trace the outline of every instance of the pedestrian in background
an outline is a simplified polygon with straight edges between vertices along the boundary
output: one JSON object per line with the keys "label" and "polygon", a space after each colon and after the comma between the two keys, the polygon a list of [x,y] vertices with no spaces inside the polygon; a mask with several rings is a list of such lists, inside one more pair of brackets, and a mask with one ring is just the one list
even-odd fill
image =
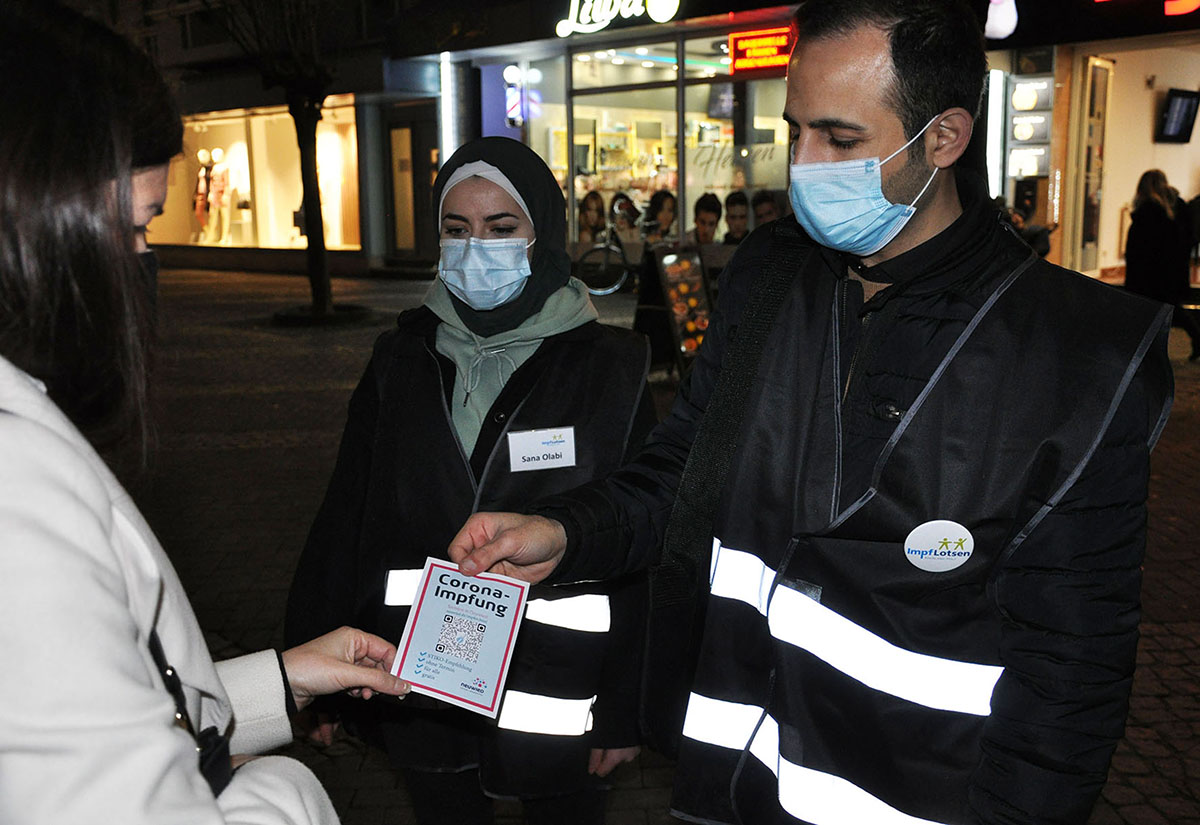
{"label": "pedestrian in background", "polygon": [[610,217],[613,230],[612,234],[620,245],[624,246],[630,243],[638,243],[641,239],[637,224],[640,213],[630,196],[623,192],[617,192],[612,199],[610,209]]}
{"label": "pedestrian in background", "polygon": [[1163,170],[1153,169],[1147,171],[1140,177],[1134,197],[1130,226],[1127,234],[1125,254],[1126,264],[1125,287],[1128,291],[1175,306],[1172,324],[1185,330],[1190,337],[1192,350],[1188,360],[1200,360],[1200,326],[1190,312],[1180,305],[1185,302],[1190,290],[1190,255],[1194,240],[1191,235],[1189,218],[1184,212],[1186,206],[1171,187]]}
{"label": "pedestrian in background", "polygon": [[[379,337],[363,378],[354,392],[334,474],[301,558],[290,594],[285,637],[298,639],[353,620],[390,639],[400,639],[426,557],[446,558],[446,548],[463,520],[479,508],[518,507],[542,495],[567,489],[617,468],[639,445],[656,420],[646,383],[648,350],[642,337],[600,324],[584,284],[571,277],[564,232],[565,204],[552,172],[531,148],[507,138],[488,137],[463,145],[439,172],[433,194],[441,235],[439,274],[421,307],[400,315],[396,327]],[[618,582],[566,588],[535,588],[518,637],[499,713],[494,721],[425,697],[414,697],[403,707],[355,715],[354,732],[384,748],[405,779],[420,824],[467,825],[492,822],[491,797],[520,798],[531,823],[601,823],[605,812],[599,778],[638,753],[637,702],[645,607],[644,578],[634,576]],[[520,435],[547,428],[566,434],[575,457],[546,468],[520,461]],[[313,732],[328,742],[333,718],[317,718]]]}
{"label": "pedestrian in background", "polygon": [[743,191],[738,190],[730,193],[725,200],[725,220],[728,231],[724,235],[723,241],[724,245],[737,245],[745,238],[749,231],[749,200]]}
{"label": "pedestrian in background", "polygon": [[345,628],[280,653],[268,650],[214,664],[185,593],[167,555],[96,449],[146,439],[152,257],[145,250],[145,226],[165,202],[168,161],[181,150],[182,127],[170,94],[148,57],[108,30],[52,3],[9,2],[0,12],[0,263],[0,570],[0,822],[45,825],[64,823],[334,825],[338,818],[330,800],[311,771],[292,759],[270,757],[248,761],[248,756],[291,741],[289,713],[318,695],[348,689],[402,694],[408,687],[387,672],[396,649],[380,638]]}
{"label": "pedestrian in background", "polygon": [[694,226],[688,233],[688,241],[693,244],[702,245],[714,243],[717,226],[720,220],[722,209],[721,202],[714,193],[704,193],[696,201],[694,207]]}
{"label": "pedestrian in background", "polygon": [[578,217],[579,225],[578,234],[580,243],[595,244],[605,241],[607,225],[603,197],[598,191],[589,191],[580,202],[578,208],[579,213]]}
{"label": "pedestrian in background", "polygon": [[775,194],[770,190],[758,190],[751,199],[751,205],[755,218],[755,228],[780,218],[781,212]]}
{"label": "pedestrian in background", "polygon": [[647,243],[655,243],[668,241],[676,215],[676,197],[668,190],[658,190],[653,193],[648,206],[645,212],[643,230],[644,238]]}

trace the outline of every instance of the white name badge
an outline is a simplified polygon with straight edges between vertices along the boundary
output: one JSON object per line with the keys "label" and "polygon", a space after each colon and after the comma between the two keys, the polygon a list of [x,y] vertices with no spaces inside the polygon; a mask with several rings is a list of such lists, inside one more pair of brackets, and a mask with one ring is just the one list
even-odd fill
{"label": "white name badge", "polygon": [[965,564],[973,554],[974,542],[972,534],[962,525],[949,520],[935,520],[920,525],[911,531],[905,542],[905,554],[908,561],[921,570],[937,573],[953,570]]}
{"label": "white name badge", "polygon": [[575,443],[573,425],[561,428],[530,430],[508,434],[511,472],[518,472],[575,466]]}

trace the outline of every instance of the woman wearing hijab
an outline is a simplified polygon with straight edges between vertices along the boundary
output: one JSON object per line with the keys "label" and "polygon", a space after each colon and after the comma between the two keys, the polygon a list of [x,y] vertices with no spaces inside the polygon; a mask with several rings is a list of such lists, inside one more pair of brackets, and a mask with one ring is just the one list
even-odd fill
{"label": "woman wearing hijab", "polygon": [[[571,277],[565,242],[565,203],[552,172],[530,148],[508,138],[488,137],[463,145],[440,171],[434,189],[441,239],[439,275],[421,307],[400,315],[396,328],[382,335],[350,403],[348,419],[333,477],[301,558],[287,607],[286,638],[308,638],[314,629],[340,626],[351,618],[388,639],[400,638],[425,557],[447,558],[445,549],[465,518],[475,510],[514,507],[593,479],[622,464],[655,423],[646,386],[648,348],[641,336],[600,325],[584,285]],[[420,824],[492,822],[491,797],[519,797],[529,822],[603,822],[603,799],[595,779],[636,754],[636,707],[644,600],[641,581],[581,588],[535,588],[518,639],[498,717],[495,722],[422,696],[409,698],[403,712],[344,716],[360,736],[383,746],[406,780]],[[564,430],[573,443],[575,460],[568,466],[526,470],[517,459],[521,433],[548,428]],[[331,731],[327,721],[316,730],[325,739]]]}
{"label": "woman wearing hijab", "polygon": [[289,712],[319,694],[350,688],[403,694],[408,687],[385,671],[395,652],[385,640],[346,628],[280,654],[268,649],[215,664],[176,572],[141,515],[97,451],[145,438],[152,262],[145,257],[145,226],[166,197],[167,163],[181,148],[182,128],[167,87],[147,57],[113,32],[53,3],[0,3],[0,103],[6,125],[0,131],[0,519],[0,823],[120,823],[124,825],[337,825],[333,804],[309,769],[278,755],[246,762],[248,756],[292,741]]}

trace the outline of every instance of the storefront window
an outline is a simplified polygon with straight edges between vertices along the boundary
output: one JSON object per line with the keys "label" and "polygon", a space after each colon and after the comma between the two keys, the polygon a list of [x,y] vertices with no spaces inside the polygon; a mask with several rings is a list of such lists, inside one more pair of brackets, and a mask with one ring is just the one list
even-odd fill
{"label": "storefront window", "polygon": [[577,52],[572,55],[573,89],[584,89],[635,84],[674,81],[677,74],[676,46],[674,42],[666,42]]}
{"label": "storefront window", "polygon": [[723,35],[715,34],[705,37],[686,41],[684,55],[684,69],[686,78],[703,78],[729,74],[730,59],[728,53],[728,38]]}
{"label": "storefront window", "polygon": [[[780,215],[786,211],[787,163],[787,128],[781,117],[786,89],[784,78],[768,78],[751,81],[722,81],[688,86],[685,90],[685,187],[687,202],[681,205],[680,212],[688,230],[693,226],[695,201],[706,193],[714,194],[722,204],[722,214],[716,235],[718,243],[729,229],[724,203],[733,191],[743,192],[749,202],[771,199]],[[748,208],[748,229],[755,226],[754,209]],[[758,211],[767,219],[771,210],[765,207]]]}
{"label": "storefront window", "polygon": [[[746,204],[738,209],[750,213],[749,228],[754,228],[752,200],[756,194],[771,201],[775,209],[763,209],[764,220],[786,212],[787,130],[782,119],[786,82],[782,76],[789,47],[789,28],[780,25],[768,32],[713,32],[681,41],[576,50],[569,54],[571,88],[568,97],[572,130],[564,122],[549,130],[546,157],[558,175],[565,173],[571,182],[573,242],[589,243],[601,226],[596,209],[602,205],[606,222],[614,224],[613,201],[627,195],[640,215],[638,228],[624,227],[626,237],[638,235],[671,240],[684,236],[694,225],[695,200],[705,194],[716,196],[723,206],[716,239],[721,240],[729,229],[723,204],[734,191],[746,195]],[[670,226],[662,227],[667,215],[657,208],[649,215],[651,199],[664,190],[673,196],[674,215]],[[735,66],[738,55],[758,62]],[[538,149],[537,136],[531,136],[531,145]],[[574,135],[568,147],[568,130]]]}
{"label": "storefront window", "polygon": [[[184,152],[172,162],[165,213],[149,225],[151,243],[270,248],[304,248],[300,162],[294,123],[283,107],[270,109],[220,113],[185,118]],[[327,247],[331,249],[359,249],[360,245],[357,141],[352,95],[329,98],[317,131],[317,164]]]}
{"label": "storefront window", "polygon": [[[615,196],[620,192],[631,198],[638,211],[644,214],[655,192],[664,189],[676,195],[678,188],[675,87],[668,87],[589,95],[577,95],[574,99],[574,145],[572,155],[576,203],[581,203],[588,192],[596,191],[603,197],[605,214],[609,214]],[[565,162],[567,157],[565,129],[555,145],[555,163]],[[675,225],[649,227],[652,234],[675,235]]]}
{"label": "storefront window", "polygon": [[532,61],[522,68],[526,79],[528,144],[550,166],[566,196],[570,179],[569,169],[565,147],[567,115],[565,80],[565,56],[557,56],[546,60]]}

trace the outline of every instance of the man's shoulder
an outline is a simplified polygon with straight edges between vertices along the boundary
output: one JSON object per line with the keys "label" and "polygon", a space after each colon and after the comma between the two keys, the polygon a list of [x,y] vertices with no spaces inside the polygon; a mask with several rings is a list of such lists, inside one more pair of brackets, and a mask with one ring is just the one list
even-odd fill
{"label": "man's shoulder", "polygon": [[[788,216],[756,227],[739,245],[722,273],[720,291],[722,312],[744,304],[756,278],[766,264],[771,251],[777,225],[784,221],[791,223],[777,227],[782,241],[793,244],[797,255],[803,255],[806,249],[815,248],[815,243],[809,239],[792,217]],[[796,265],[801,264],[798,257]]]}
{"label": "man's shoulder", "polygon": [[1034,365],[1040,358],[1049,363],[1070,359],[1074,369],[1088,371],[1098,376],[1116,370],[1123,373],[1129,363],[1145,356],[1151,340],[1162,333],[1171,320],[1167,305],[1138,296],[1080,273],[1039,260],[1012,285],[997,308],[1006,321],[999,327],[1016,333],[1021,341],[1022,358],[1030,369],[1042,369]]}
{"label": "man's shoulder", "polygon": [[1142,319],[1148,322],[1158,315],[1164,305],[1089,276],[1039,259],[1031,267],[1025,278],[1028,300],[1044,299],[1057,312],[1068,315],[1077,315],[1095,322],[1109,315],[1127,320]]}

